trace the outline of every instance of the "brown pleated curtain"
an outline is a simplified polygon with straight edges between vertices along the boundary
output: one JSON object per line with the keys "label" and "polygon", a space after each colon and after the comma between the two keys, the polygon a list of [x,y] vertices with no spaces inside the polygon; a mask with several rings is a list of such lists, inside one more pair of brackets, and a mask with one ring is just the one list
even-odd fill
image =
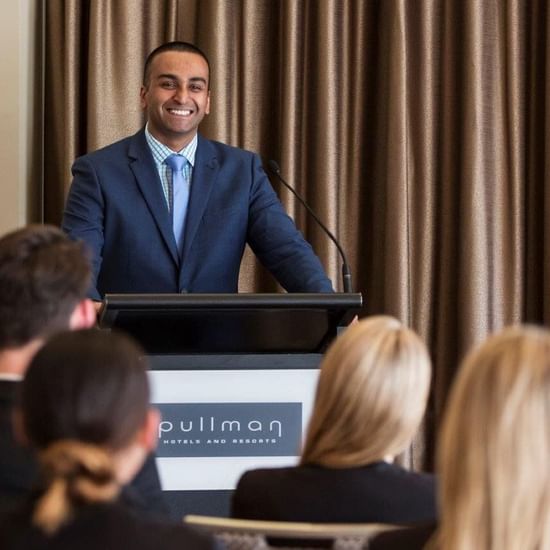
{"label": "brown pleated curtain", "polygon": [[[545,235],[550,235],[548,154],[549,12],[544,0],[48,0],[46,4],[45,221],[59,223],[74,157],[135,132],[143,123],[138,100],[143,62],[148,52],[164,41],[180,39],[194,42],[208,53],[212,64],[212,113],[201,127],[205,136],[259,152],[264,159],[277,159],[285,176],[309,202],[344,245],[353,269],[355,288],[364,293],[364,314],[385,313],[394,315],[416,329],[429,344],[435,364],[433,394],[424,433],[418,439],[414,457],[431,466],[435,428],[459,359],[470,346],[503,325],[520,321],[543,322],[550,320],[550,301],[544,290],[550,259]],[[339,283],[340,262],[335,249],[289,194],[274,183],[286,207],[317,251],[333,280]],[[242,291],[272,291],[276,284],[247,253],[241,279]]]}

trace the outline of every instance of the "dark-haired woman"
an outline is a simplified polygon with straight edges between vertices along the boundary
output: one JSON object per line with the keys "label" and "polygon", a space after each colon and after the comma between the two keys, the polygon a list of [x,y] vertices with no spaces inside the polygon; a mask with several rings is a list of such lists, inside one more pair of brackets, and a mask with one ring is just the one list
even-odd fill
{"label": "dark-haired woman", "polygon": [[216,546],[211,539],[182,525],[170,525],[138,517],[118,499],[121,488],[131,480],[155,445],[159,413],[149,405],[149,389],[145,366],[140,358],[142,354],[133,342],[124,336],[89,330],[62,334],[51,339],[35,356],[23,381],[17,418],[22,436],[26,438],[37,454],[42,473],[42,487],[26,505],[0,526],[0,546],[1,550],[22,549],[134,549],[207,549]]}

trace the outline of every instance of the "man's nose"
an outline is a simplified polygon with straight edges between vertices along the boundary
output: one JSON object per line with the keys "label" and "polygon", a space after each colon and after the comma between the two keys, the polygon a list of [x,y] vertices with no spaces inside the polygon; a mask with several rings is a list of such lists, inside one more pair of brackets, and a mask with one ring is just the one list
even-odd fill
{"label": "man's nose", "polygon": [[186,87],[182,86],[178,87],[177,87],[175,92],[174,99],[180,103],[184,103],[187,98],[188,92]]}

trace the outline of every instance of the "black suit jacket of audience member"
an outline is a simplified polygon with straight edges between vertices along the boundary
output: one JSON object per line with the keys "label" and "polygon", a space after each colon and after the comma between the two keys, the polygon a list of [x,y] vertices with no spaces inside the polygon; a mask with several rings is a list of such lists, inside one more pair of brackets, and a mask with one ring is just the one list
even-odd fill
{"label": "black suit jacket of audience member", "polygon": [[3,513],[29,493],[32,484],[37,476],[37,466],[29,450],[21,446],[15,441],[12,424],[12,414],[17,386],[17,382],[0,380],[0,513]]}
{"label": "black suit jacket of audience member", "polygon": [[425,546],[432,536],[436,528],[436,524],[427,524],[388,532],[377,536],[369,544],[369,550],[423,550]]}
{"label": "black suit jacket of audience member", "polygon": [[[37,480],[38,474],[37,465],[33,456],[29,450],[21,446],[15,439],[12,424],[12,413],[15,402],[18,382],[0,380],[0,515],[12,509],[29,495]],[[131,484],[124,488],[122,499],[127,504],[138,511],[160,517],[168,517],[168,510],[163,497],[154,456],[150,455],[142,468]]]}
{"label": "black suit jacket of audience member", "polygon": [[92,505],[79,509],[71,520],[52,536],[48,536],[32,525],[30,520],[32,512],[33,500],[25,507],[0,521],[0,549],[5,550],[84,550],[111,549],[152,550],[210,550],[216,548],[216,543],[212,537],[197,532],[182,524],[172,524],[140,515],[126,506],[116,503]]}
{"label": "black suit jacket of audience member", "polygon": [[349,468],[330,468],[309,465],[290,468],[263,469],[246,472],[240,480],[233,496],[232,507],[232,516],[237,518],[287,521],[346,523],[380,522],[401,524],[436,521],[436,483],[433,475],[407,471],[399,466],[383,462],[377,462],[366,466]]}

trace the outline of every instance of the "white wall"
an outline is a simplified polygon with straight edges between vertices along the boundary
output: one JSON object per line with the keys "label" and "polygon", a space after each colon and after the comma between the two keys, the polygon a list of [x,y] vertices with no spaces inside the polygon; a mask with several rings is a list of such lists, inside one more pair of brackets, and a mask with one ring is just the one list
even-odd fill
{"label": "white wall", "polygon": [[0,0],[0,75],[2,75],[2,85],[0,89],[0,234],[31,221],[41,221],[42,171],[41,167],[42,149],[41,113],[42,89],[42,63],[40,59],[42,52],[41,16],[42,0]]}

